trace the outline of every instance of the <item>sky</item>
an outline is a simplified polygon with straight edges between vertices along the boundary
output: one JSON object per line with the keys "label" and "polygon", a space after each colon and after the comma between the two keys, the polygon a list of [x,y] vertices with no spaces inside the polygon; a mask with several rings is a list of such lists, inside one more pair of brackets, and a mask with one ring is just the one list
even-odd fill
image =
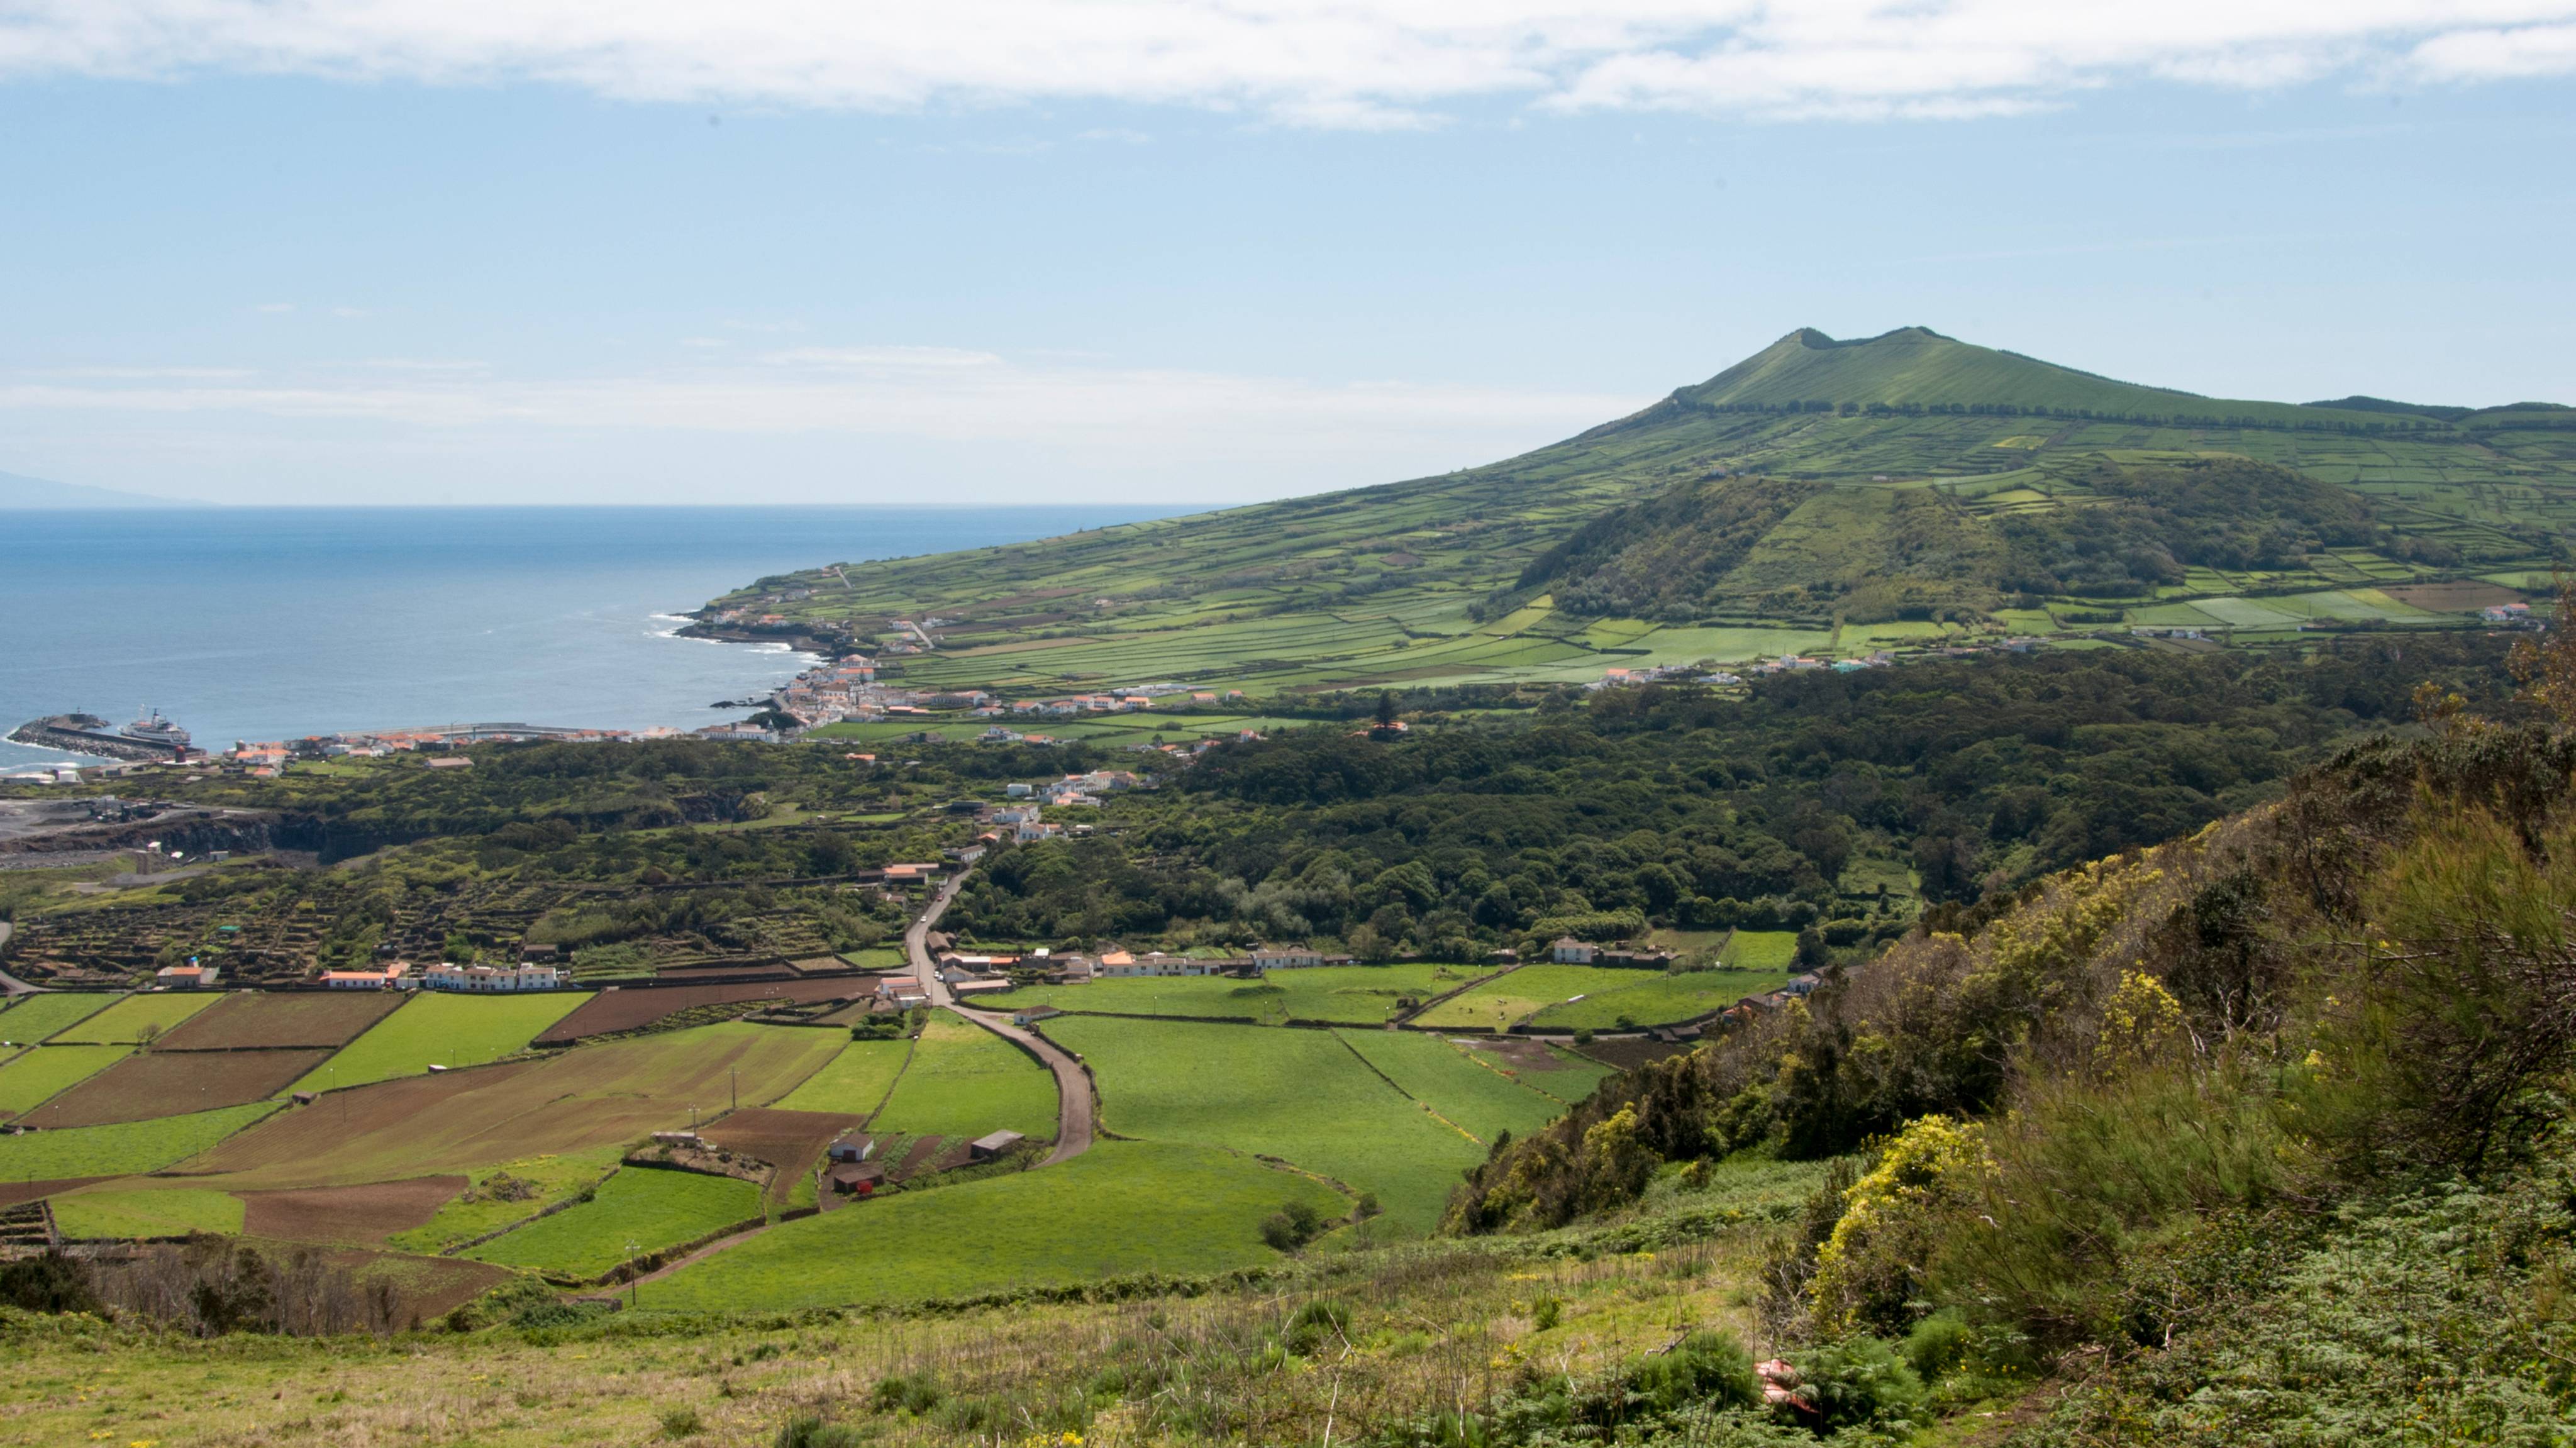
{"label": "sky", "polygon": [[2576,0],[2169,0],[2153,5],[2040,0],[938,0],[0,0],[0,471],[219,503],[1233,503],[1440,472],[1512,455],[1631,411],[1808,325],[1847,338],[1915,324],[2108,375],[2226,397],[2576,402]]}

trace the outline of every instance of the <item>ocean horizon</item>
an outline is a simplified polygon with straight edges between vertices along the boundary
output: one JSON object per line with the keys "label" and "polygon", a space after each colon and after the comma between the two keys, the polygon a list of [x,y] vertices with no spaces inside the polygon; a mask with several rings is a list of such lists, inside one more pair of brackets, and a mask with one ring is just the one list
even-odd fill
{"label": "ocean horizon", "polygon": [[[511,722],[589,728],[697,727],[742,715],[708,706],[768,691],[811,661],[785,647],[679,638],[685,613],[732,589],[789,569],[987,546],[1170,515],[1174,508],[1102,505],[937,508],[861,505],[273,507],[232,506],[0,511],[0,734],[32,718],[80,709],[120,723],[156,707],[213,750],[246,740],[464,722]],[[0,740],[0,770],[73,757]]]}

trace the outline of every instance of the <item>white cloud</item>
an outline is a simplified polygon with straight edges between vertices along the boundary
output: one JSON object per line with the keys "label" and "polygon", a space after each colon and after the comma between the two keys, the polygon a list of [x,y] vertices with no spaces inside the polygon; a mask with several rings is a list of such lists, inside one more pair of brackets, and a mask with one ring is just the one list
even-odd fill
{"label": "white cloud", "polygon": [[[145,368],[0,375],[0,413],[25,424],[122,414],[120,426],[147,429],[197,417],[251,428],[327,421],[376,423],[403,432],[693,433],[742,437],[822,434],[1045,450],[1099,465],[1293,452],[1319,444],[1402,455],[1430,440],[1454,440],[1466,449],[1526,447],[1632,411],[1650,398],[1399,382],[1329,384],[1290,379],[1014,360],[986,352],[930,347],[797,348],[738,365],[708,365],[661,373],[569,379],[513,380],[398,361],[296,376]],[[1501,454],[1470,450],[1460,460]]]}
{"label": "white cloud", "polygon": [[1552,108],[1664,108],[1765,116],[1967,116],[2030,108],[2103,86],[2148,79],[2257,90],[2339,77],[2371,83],[2455,83],[2576,73],[2576,0],[1801,0],[742,0],[623,0],[14,0],[0,11],[0,74],[179,77],[200,72],[272,73],[465,84],[529,78],[628,99],[882,110],[1091,99],[1249,111],[1294,124],[1375,128],[1436,123],[1443,107],[1478,97],[1507,97]]}

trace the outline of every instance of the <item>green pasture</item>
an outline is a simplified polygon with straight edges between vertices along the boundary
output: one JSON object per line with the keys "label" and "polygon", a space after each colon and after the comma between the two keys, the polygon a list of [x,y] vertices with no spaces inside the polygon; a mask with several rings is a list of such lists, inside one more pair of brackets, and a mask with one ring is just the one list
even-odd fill
{"label": "green pasture", "polygon": [[777,1109],[869,1115],[883,1105],[903,1071],[912,1047],[910,1040],[850,1040],[832,1059],[774,1105]]}
{"label": "green pasture", "polygon": [[1529,1018],[1532,1027],[1551,1030],[1606,1029],[1676,1024],[1731,1006],[1746,997],[1776,989],[1790,977],[1786,970],[1720,970],[1651,976],[1637,984],[1591,993],[1580,1001],[1549,1006]]}
{"label": "green pasture", "polygon": [[1797,933],[1789,931],[1760,932],[1738,930],[1721,956],[1721,963],[1733,971],[1789,971],[1795,962]]}
{"label": "green pasture", "polygon": [[474,1260],[586,1279],[596,1278],[634,1257],[686,1243],[728,1226],[763,1216],[759,1185],[731,1178],[667,1169],[628,1166],[598,1186],[592,1198],[463,1252]]}
{"label": "green pasture", "polygon": [[1582,996],[1628,988],[1664,978],[1658,970],[1544,963],[1525,965],[1486,984],[1478,986],[1416,1018],[1414,1024],[1438,1030],[1477,1026],[1500,1031],[1546,1008]]}
{"label": "green pasture", "polygon": [[131,995],[59,1032],[53,1038],[64,1043],[99,1044],[134,1044],[165,1033],[223,997],[219,992],[193,992],[185,994],[161,993]]}
{"label": "green pasture", "polygon": [[900,973],[906,969],[909,963],[905,950],[899,946],[887,946],[844,952],[838,958],[853,967],[865,970]]}
{"label": "green pasture", "polygon": [[421,991],[296,1084],[297,1090],[320,1090],[359,1085],[423,1072],[432,1064],[455,1067],[483,1064],[522,1050],[535,1037],[590,998],[590,993],[566,991],[519,995],[476,996]]}
{"label": "green pasture", "polygon": [[1098,980],[1084,984],[1035,986],[987,997],[977,1004],[1003,1010],[1045,1005],[1072,1012],[1247,1018],[1273,1024],[1292,1019],[1374,1024],[1393,1017],[1398,999],[1424,999],[1447,992],[1493,972],[1472,966],[1404,963],[1379,966],[1331,966],[1269,972],[1262,981],[1219,977],[1141,977]]}
{"label": "green pasture", "polygon": [[1395,1226],[1419,1235],[1432,1229],[1458,1171],[1483,1159],[1486,1147],[1464,1127],[1443,1124],[1381,1077],[1334,1032],[1077,1016],[1049,1022],[1048,1034],[1087,1058],[1098,1080],[1103,1126],[1123,1136],[1271,1154],[1378,1196]]}
{"label": "green pasture", "polygon": [[1017,1131],[1032,1139],[1053,1139],[1057,1129],[1058,1102],[1053,1075],[1011,1043],[948,1012],[934,1012],[875,1124],[878,1128],[915,1135],[979,1137],[1001,1128]]}
{"label": "green pasture", "polygon": [[[470,1172],[468,1188],[442,1205],[427,1224],[387,1237],[388,1245],[406,1251],[440,1253],[523,1220],[594,1185],[617,1168],[622,1149],[613,1147],[586,1152],[536,1156]],[[497,1189],[504,1177],[526,1186],[506,1192]]]}
{"label": "green pasture", "polygon": [[23,1181],[140,1174],[163,1169],[199,1153],[278,1109],[274,1103],[264,1102],[136,1122],[0,1135],[0,1181]]}
{"label": "green pasture", "polygon": [[1422,1033],[1344,1030],[1336,1033],[1344,1043],[1406,1093],[1489,1146],[1502,1131],[1522,1137],[1560,1116],[1570,1102],[1583,1099],[1606,1071],[1595,1062],[1578,1063],[1551,1052],[1548,1056],[1558,1069],[1524,1072],[1498,1055]]}
{"label": "green pasture", "polygon": [[1329,1218],[1347,1213],[1350,1202],[1306,1177],[1227,1152],[1164,1142],[1103,1141],[1081,1156],[1055,1166],[928,1189],[904,1190],[780,1226],[641,1289],[642,1308],[677,1311],[787,1311],[812,1307],[964,1297],[1137,1274],[1196,1275],[1217,1273],[1279,1260],[1259,1237],[1259,1222],[1290,1200],[1308,1203]]}
{"label": "green pasture", "polygon": [[66,1239],[123,1239],[185,1236],[193,1232],[232,1235],[242,1232],[245,1208],[241,1199],[227,1192],[202,1188],[124,1189],[77,1192],[50,1199],[57,1226]]}
{"label": "green pasture", "polygon": [[0,1116],[14,1116],[33,1110],[37,1105],[132,1053],[133,1047],[120,1045],[57,1045],[26,1050],[0,1066]]}
{"label": "green pasture", "polygon": [[101,993],[48,993],[23,996],[0,1013],[0,1039],[24,1045],[37,1043],[80,1022],[123,997]]}

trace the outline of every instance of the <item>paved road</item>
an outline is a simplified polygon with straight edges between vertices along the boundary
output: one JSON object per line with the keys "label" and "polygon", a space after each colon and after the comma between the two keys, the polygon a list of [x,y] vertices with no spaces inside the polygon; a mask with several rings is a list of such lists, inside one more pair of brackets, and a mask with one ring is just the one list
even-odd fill
{"label": "paved road", "polygon": [[930,1001],[1032,1052],[1053,1071],[1059,1094],[1059,1130],[1054,1148],[1040,1165],[1052,1165],[1080,1155],[1091,1147],[1094,1134],[1094,1105],[1091,1080],[1075,1057],[1043,1036],[1011,1024],[1008,1016],[960,1007],[938,975],[925,939],[963,884],[970,866],[960,869],[906,934],[905,945],[915,973]]}

